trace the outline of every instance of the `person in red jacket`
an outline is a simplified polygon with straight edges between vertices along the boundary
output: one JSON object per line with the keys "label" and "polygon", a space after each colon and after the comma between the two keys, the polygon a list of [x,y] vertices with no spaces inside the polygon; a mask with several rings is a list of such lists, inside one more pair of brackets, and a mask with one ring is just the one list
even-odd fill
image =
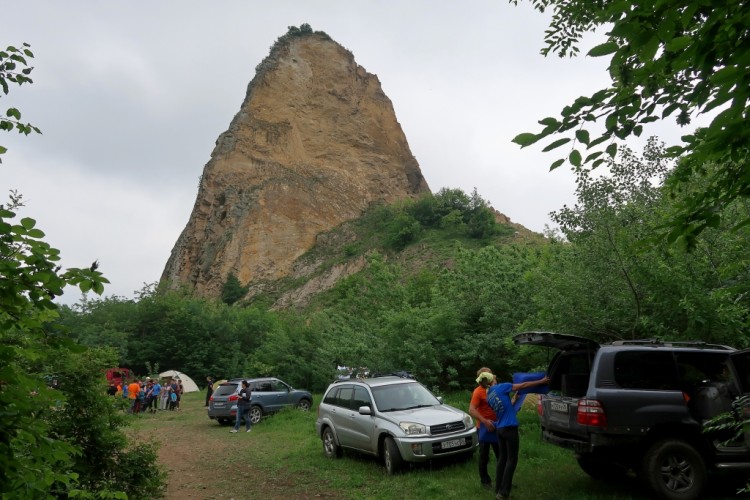
{"label": "person in red jacket", "polygon": [[494,421],[497,419],[495,413],[488,403],[486,395],[487,389],[493,382],[495,378],[490,369],[486,367],[478,369],[476,382],[479,384],[473,391],[469,407],[469,414],[476,419],[477,423],[479,444],[479,454],[478,465],[480,481],[483,488],[488,489],[492,489],[491,478],[488,473],[489,454],[491,448],[497,460],[499,455],[498,440],[495,432]]}

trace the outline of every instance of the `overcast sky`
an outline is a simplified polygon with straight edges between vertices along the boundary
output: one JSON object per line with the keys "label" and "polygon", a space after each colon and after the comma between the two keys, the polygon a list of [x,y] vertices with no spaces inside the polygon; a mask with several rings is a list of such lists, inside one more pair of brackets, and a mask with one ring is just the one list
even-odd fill
{"label": "overcast sky", "polygon": [[[44,135],[1,134],[0,144],[8,148],[0,168],[1,190],[18,189],[27,204],[20,214],[35,218],[52,246],[61,250],[64,267],[84,267],[98,258],[101,270],[111,281],[104,294],[126,297],[159,279],[176,240],[188,221],[197,193],[198,180],[216,141],[239,109],[256,66],[267,56],[271,45],[292,26],[307,23],[330,36],[353,53],[357,63],[378,76],[431,189],[460,188],[469,194],[474,188],[499,211],[538,233],[550,222],[548,213],[574,201],[573,175],[565,167],[550,173],[547,166],[559,156],[540,152],[540,147],[521,149],[509,141],[520,132],[537,131],[536,120],[557,115],[562,107],[607,85],[606,59],[541,57],[547,18],[524,2],[515,8],[505,0],[356,0],[214,0],[132,1],[30,0],[4,4],[1,47],[29,42],[34,53],[33,85],[13,88],[0,102],[0,108],[19,107],[25,120],[39,127]],[[75,303],[81,296],[69,288],[61,302]]]}

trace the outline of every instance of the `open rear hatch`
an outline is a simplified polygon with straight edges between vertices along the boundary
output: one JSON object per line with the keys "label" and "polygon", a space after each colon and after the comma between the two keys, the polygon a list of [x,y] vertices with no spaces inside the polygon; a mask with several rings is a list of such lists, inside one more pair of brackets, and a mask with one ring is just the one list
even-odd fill
{"label": "open rear hatch", "polygon": [[573,335],[539,331],[531,331],[513,335],[513,342],[518,345],[530,345],[558,349],[551,360],[548,369],[550,392],[540,399],[541,407],[540,417],[546,440],[550,440],[553,434],[564,435],[569,438],[554,442],[559,445],[573,447],[572,443],[578,440],[583,443],[588,432],[587,427],[580,424],[577,420],[578,407],[580,399],[585,396],[589,384],[591,361],[599,346],[596,341]]}
{"label": "open rear hatch", "polygon": [[556,348],[563,351],[576,350],[590,350],[599,348],[599,344],[592,340],[573,335],[550,332],[534,331],[515,334],[512,339],[516,345],[531,345]]}

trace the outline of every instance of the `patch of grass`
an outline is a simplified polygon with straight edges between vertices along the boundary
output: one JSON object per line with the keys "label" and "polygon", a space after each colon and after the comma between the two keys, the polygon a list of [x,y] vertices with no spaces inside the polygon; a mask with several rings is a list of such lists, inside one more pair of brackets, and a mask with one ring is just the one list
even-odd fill
{"label": "patch of grass", "polygon": [[[183,411],[133,416],[133,432],[162,434],[178,428],[186,434],[183,460],[194,460],[198,466],[215,469],[213,490],[222,492],[220,498],[248,498],[251,491],[255,498],[328,498],[389,500],[394,499],[492,499],[495,495],[479,487],[476,458],[463,463],[446,461],[417,465],[399,475],[388,477],[380,460],[368,455],[346,451],[341,459],[329,459],[324,455],[321,441],[315,434],[316,409],[322,395],[314,395],[313,409],[308,412],[289,409],[264,419],[251,433],[229,434],[229,426],[221,426],[207,418],[203,407],[204,393],[189,393],[183,397]],[[519,464],[514,479],[513,500],[566,499],[580,500],[647,499],[635,478],[627,478],[619,483],[605,483],[592,480],[579,469],[571,452],[542,442],[538,418],[533,408],[521,411],[521,448]],[[217,440],[214,448],[200,451],[200,456],[191,457],[190,435]],[[442,394],[445,403],[467,410],[470,391]],[[171,481],[190,481],[189,474],[170,478]],[[731,489],[723,488],[727,496],[710,498],[736,498]],[[494,478],[495,457],[490,458],[490,471]],[[206,484],[197,484],[190,487],[199,491]]]}

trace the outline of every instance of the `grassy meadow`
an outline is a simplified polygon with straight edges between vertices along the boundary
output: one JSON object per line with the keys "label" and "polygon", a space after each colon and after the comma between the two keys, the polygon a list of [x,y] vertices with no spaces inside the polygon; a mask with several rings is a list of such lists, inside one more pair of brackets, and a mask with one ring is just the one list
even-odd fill
{"label": "grassy meadow", "polygon": [[[382,465],[376,458],[347,451],[342,459],[329,459],[324,456],[321,442],[315,435],[316,408],[321,396],[316,394],[312,411],[305,413],[295,410],[288,410],[265,419],[249,433],[229,434],[229,428],[207,418],[203,404],[204,393],[185,394],[182,411],[134,416],[132,431],[135,437],[145,438],[179,432],[181,443],[179,458],[181,463],[193,461],[204,477],[190,479],[191,474],[175,469],[175,463],[165,464],[170,476],[169,481],[182,481],[187,495],[180,493],[181,498],[333,498],[356,499],[492,499],[494,494],[480,488],[477,471],[477,458],[461,463],[445,462],[415,466],[397,476],[387,476]],[[521,452],[512,495],[514,500],[565,499],[644,499],[648,497],[633,477],[616,484],[593,481],[578,468],[572,453],[542,442],[536,411],[531,407],[521,412]],[[706,498],[736,498],[734,486],[725,481],[713,481],[710,490],[717,495]],[[443,396],[446,402],[467,411],[469,391]],[[489,468],[494,472],[495,460],[492,456]]]}

